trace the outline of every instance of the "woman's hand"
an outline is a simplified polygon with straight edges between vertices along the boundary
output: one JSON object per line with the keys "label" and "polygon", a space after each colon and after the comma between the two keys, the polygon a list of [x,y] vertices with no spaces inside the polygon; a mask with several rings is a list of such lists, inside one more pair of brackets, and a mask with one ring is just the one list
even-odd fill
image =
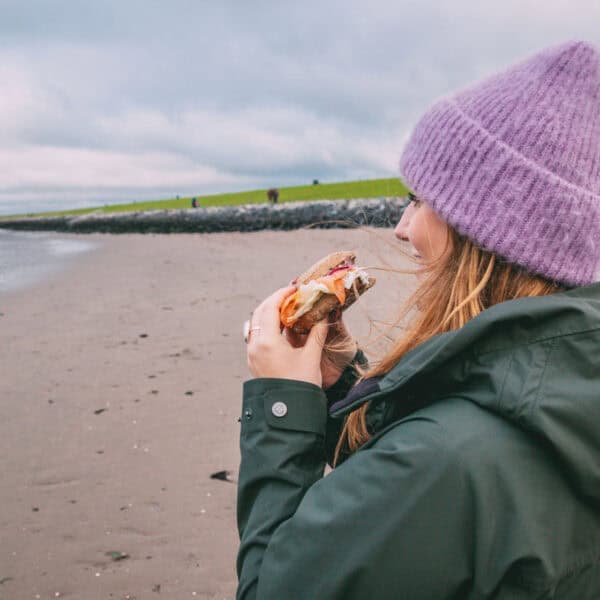
{"label": "woman's hand", "polygon": [[295,347],[282,334],[282,327],[279,314],[281,305],[288,296],[296,290],[295,286],[288,286],[277,291],[262,302],[252,315],[250,335],[247,346],[247,356],[249,369],[254,377],[283,378],[309,382],[321,387],[324,383],[321,371],[321,358],[329,324],[324,320],[313,327],[301,346]]}
{"label": "woman's hand", "polygon": [[[341,309],[331,315],[328,320],[325,347],[321,357],[320,365],[323,389],[328,389],[338,381],[343,371],[351,362],[357,351],[357,344],[348,331],[342,319]],[[299,334],[290,329],[285,328],[285,336],[294,347],[303,347],[307,341],[308,335]]]}

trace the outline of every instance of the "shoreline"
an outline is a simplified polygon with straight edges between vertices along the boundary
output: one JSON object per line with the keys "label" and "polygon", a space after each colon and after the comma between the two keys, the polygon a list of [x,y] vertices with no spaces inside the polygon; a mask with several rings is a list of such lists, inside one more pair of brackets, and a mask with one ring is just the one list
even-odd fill
{"label": "shoreline", "polygon": [[64,233],[11,231],[0,229],[0,255],[2,259],[0,263],[0,300],[8,295],[36,286],[57,277],[64,271],[73,267],[87,254],[97,251],[102,243],[98,238]]}

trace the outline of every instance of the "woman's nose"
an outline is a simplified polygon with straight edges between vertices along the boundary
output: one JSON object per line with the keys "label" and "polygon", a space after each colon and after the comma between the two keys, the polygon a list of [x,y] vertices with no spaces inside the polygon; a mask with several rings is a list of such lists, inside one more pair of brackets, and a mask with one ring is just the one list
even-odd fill
{"label": "woman's nose", "polygon": [[408,209],[405,209],[400,220],[396,226],[394,230],[394,235],[399,239],[405,241],[409,241],[408,234],[408,228],[409,220]]}

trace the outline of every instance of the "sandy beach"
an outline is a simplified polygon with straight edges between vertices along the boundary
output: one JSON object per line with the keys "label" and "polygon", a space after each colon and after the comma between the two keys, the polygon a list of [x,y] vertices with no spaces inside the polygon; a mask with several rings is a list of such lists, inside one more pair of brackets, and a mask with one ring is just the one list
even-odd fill
{"label": "sandy beach", "polygon": [[[323,255],[338,249],[356,249],[362,265],[406,266],[391,230],[366,229],[197,235],[91,235],[84,238],[98,243],[98,248],[43,284],[0,296],[0,506],[0,600],[65,598],[90,599],[232,599],[236,588],[235,561],[238,540],[235,521],[236,483],[211,478],[210,474],[227,469],[235,481],[239,462],[238,421],[242,381],[248,377],[241,328],[250,311],[265,297]],[[350,329],[363,341],[369,332],[369,319],[386,320],[413,278],[377,271],[378,285],[346,314]]]}

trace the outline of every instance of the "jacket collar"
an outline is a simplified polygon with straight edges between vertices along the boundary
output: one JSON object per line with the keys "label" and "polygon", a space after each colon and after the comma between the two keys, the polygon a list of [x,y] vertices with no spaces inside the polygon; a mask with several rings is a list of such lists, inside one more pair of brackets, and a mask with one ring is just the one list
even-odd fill
{"label": "jacket collar", "polygon": [[336,405],[333,417],[342,416],[368,401],[367,421],[377,432],[428,404],[450,397],[459,397],[493,413],[532,435],[551,450],[574,486],[584,496],[600,502],[600,283],[548,296],[518,299],[493,306],[470,321],[460,330],[437,336],[410,352],[383,378],[363,385],[349,394],[343,403]]}
{"label": "jacket collar", "polygon": [[512,351],[518,347],[557,336],[563,336],[600,328],[600,282],[590,285],[547,296],[522,298],[498,304],[484,311],[458,330],[438,335],[406,354],[385,376],[364,380],[352,389],[346,397],[331,406],[330,413],[333,417],[342,416],[354,410],[366,401],[379,402],[391,394],[407,388],[412,384],[419,383],[421,394],[425,388],[438,388],[436,378],[430,376],[453,366],[458,367],[471,356],[505,350]]}
{"label": "jacket collar", "polygon": [[363,381],[343,400],[332,407],[332,417],[341,417],[368,401],[367,421],[372,416],[378,431],[419,408],[447,397],[458,396],[512,422],[518,427],[533,434],[551,448],[574,484],[585,495],[600,501],[600,283],[547,296],[517,299],[496,305],[478,315],[459,330],[439,335],[406,354],[391,371],[381,378]]}

